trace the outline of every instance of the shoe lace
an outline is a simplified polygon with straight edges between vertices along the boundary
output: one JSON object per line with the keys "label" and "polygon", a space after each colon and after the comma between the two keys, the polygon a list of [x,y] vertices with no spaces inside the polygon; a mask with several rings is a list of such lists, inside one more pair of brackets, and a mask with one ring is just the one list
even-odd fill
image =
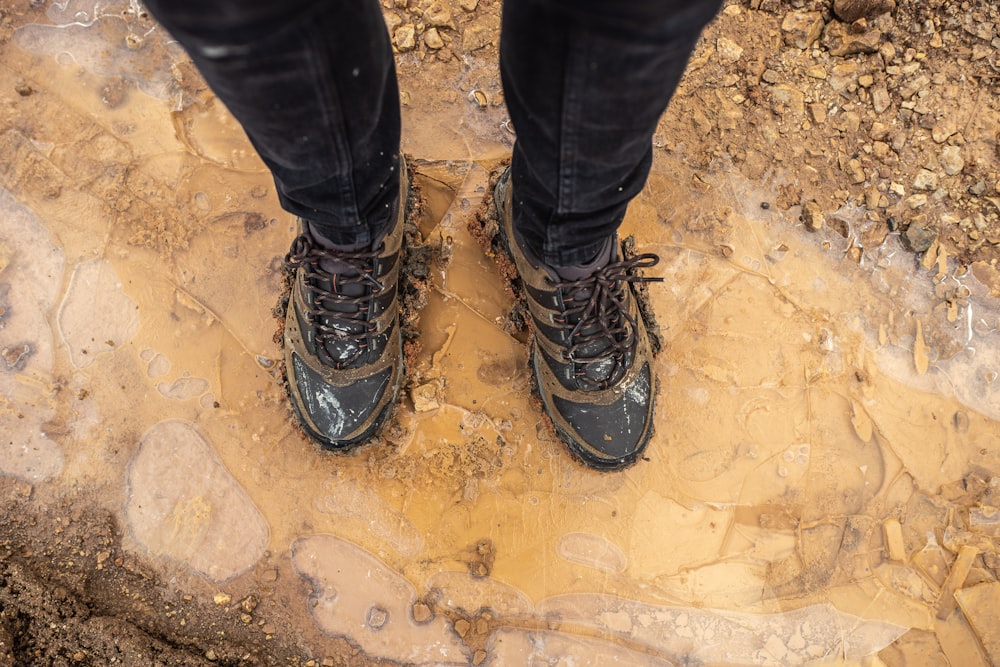
{"label": "shoe lace", "polygon": [[630,283],[662,282],[664,278],[635,275],[634,270],[654,267],[659,261],[659,257],[652,253],[644,253],[631,258],[609,264],[581,280],[554,281],[554,285],[562,290],[565,309],[553,321],[569,329],[568,344],[563,352],[565,362],[578,364],[575,374],[582,385],[605,390],[625,374],[625,354],[637,344],[637,323],[629,311],[627,291]]}
{"label": "shoe lace", "polygon": [[317,355],[325,365],[342,370],[355,364],[367,350],[370,336],[377,332],[377,325],[367,319],[373,298],[385,289],[385,285],[374,277],[374,261],[381,253],[383,248],[361,251],[337,251],[319,247],[308,234],[300,234],[293,242],[284,262],[291,270],[304,269],[303,279],[306,287],[306,311],[303,315],[308,325],[313,327]]}

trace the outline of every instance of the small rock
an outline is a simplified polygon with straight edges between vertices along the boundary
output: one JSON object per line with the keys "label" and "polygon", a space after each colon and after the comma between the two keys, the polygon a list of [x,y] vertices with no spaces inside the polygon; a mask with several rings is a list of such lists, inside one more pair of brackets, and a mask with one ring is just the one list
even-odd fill
{"label": "small rock", "polygon": [[823,31],[822,42],[831,55],[838,57],[863,53],[873,53],[877,51],[882,40],[882,32],[877,29],[872,29],[860,34],[853,34],[845,24],[838,21],[831,21]]}
{"label": "small rock", "polygon": [[440,408],[440,404],[436,396],[437,386],[433,383],[427,383],[415,388],[411,392],[411,399],[413,403],[415,412],[426,412]]}
{"label": "small rock", "polygon": [[228,593],[220,592],[213,595],[213,600],[216,605],[221,606],[227,605],[231,601],[231,597]]}
{"label": "small rock", "polygon": [[206,651],[205,656],[206,659],[212,662],[217,661],[218,657],[214,650],[210,649]]}
{"label": "small rock", "polygon": [[923,252],[927,250],[931,247],[938,237],[937,231],[922,225],[915,224],[911,224],[903,233],[902,237],[905,245],[908,249],[914,252]]}
{"label": "small rock", "polygon": [[433,615],[431,610],[428,605],[422,602],[418,602],[413,605],[412,610],[414,621],[418,623],[424,623],[431,619]]}
{"label": "small rock", "polygon": [[452,27],[452,15],[448,4],[440,0],[437,0],[429,5],[423,14],[424,18],[431,26],[448,27]]}
{"label": "small rock", "polygon": [[960,147],[956,146],[948,146],[943,149],[939,157],[939,161],[947,175],[952,176],[961,173],[965,166],[965,162],[962,156]]}
{"label": "small rock", "polygon": [[804,109],[804,93],[797,89],[787,85],[780,84],[771,87],[771,94],[774,105],[774,109],[777,113],[782,114],[788,112],[799,114],[803,113]]}
{"label": "small rock", "polygon": [[858,81],[859,85],[865,88],[870,88],[874,83],[874,78],[871,74],[866,74],[859,77]]}
{"label": "small rock", "polygon": [[932,191],[937,189],[938,185],[938,177],[936,173],[927,169],[922,169],[915,177],[913,183],[913,188],[919,190]]}
{"label": "small rock", "polygon": [[950,116],[942,119],[942,121],[934,126],[931,131],[933,140],[937,143],[944,143],[959,130],[956,120]]}
{"label": "small rock", "polygon": [[482,48],[491,43],[490,30],[488,26],[482,23],[473,23],[466,27],[463,35],[462,48],[465,51],[474,51]]}
{"label": "small rock", "polygon": [[386,623],[388,619],[388,611],[381,607],[377,606],[373,606],[369,610],[366,622],[369,628],[376,630],[381,629]]}
{"label": "small rock", "polygon": [[822,80],[827,78],[827,73],[826,68],[821,65],[814,65],[806,68],[805,73],[809,77]]}
{"label": "small rock", "polygon": [[801,219],[805,224],[807,229],[814,232],[821,230],[825,224],[825,220],[819,205],[815,200],[811,200],[804,205],[802,209]]}
{"label": "small rock", "polygon": [[277,631],[276,626],[272,623],[267,623],[261,627],[261,632],[266,635],[274,635]]}
{"label": "small rock", "polygon": [[809,110],[814,122],[818,125],[821,125],[825,123],[827,119],[827,108],[825,103],[819,102],[809,103]]}
{"label": "small rock", "polygon": [[476,10],[479,0],[459,0],[459,4],[462,9],[468,12],[472,12]]}
{"label": "small rock", "polygon": [[780,80],[780,76],[778,72],[772,69],[768,68],[763,72],[762,76],[762,80],[767,83],[774,84],[778,83]]}
{"label": "small rock", "polygon": [[405,51],[412,50],[415,46],[415,28],[413,24],[405,24],[396,29],[393,38],[394,43],[399,51]]}
{"label": "small rock", "polygon": [[869,19],[894,10],[896,6],[895,0],[834,0],[833,6],[834,12],[843,22],[851,23],[863,18]]}
{"label": "small rock", "polygon": [[444,43],[436,27],[432,27],[425,33],[423,38],[425,44],[429,49],[436,50],[443,47]]}
{"label": "small rock", "polygon": [[482,649],[478,649],[474,654],[472,663],[477,666],[483,663],[487,656],[486,652]]}
{"label": "small rock", "polygon": [[456,632],[460,637],[464,638],[468,633],[471,628],[471,624],[467,620],[463,619],[458,619],[454,624],[454,628]]}
{"label": "small rock", "polygon": [[927,196],[923,194],[915,194],[906,198],[903,203],[908,209],[915,210],[924,206],[927,202]]}
{"label": "small rock", "polygon": [[823,29],[823,18],[821,12],[791,11],[784,17],[781,27],[785,44],[802,49],[809,48],[819,37]]}
{"label": "small rock", "polygon": [[872,106],[875,112],[881,114],[891,105],[891,98],[885,84],[878,84],[871,89]]}
{"label": "small rock", "polygon": [[719,37],[716,43],[717,52],[722,62],[729,64],[736,62],[742,57],[743,52],[743,48],[733,41],[725,37]]}

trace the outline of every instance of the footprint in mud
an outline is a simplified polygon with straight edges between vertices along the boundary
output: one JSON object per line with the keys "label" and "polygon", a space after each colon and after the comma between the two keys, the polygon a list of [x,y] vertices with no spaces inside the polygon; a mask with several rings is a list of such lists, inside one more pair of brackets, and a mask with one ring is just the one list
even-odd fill
{"label": "footprint in mud", "polygon": [[604,667],[608,665],[627,665],[635,667],[669,667],[674,663],[604,641],[585,637],[578,637],[554,631],[527,631],[503,629],[497,631],[490,637],[486,652],[489,659],[483,664],[489,667],[501,667],[505,665],[567,664],[576,667]]}
{"label": "footprint in mud", "polygon": [[208,442],[189,423],[172,420],[158,423],[144,434],[128,467],[125,511],[127,523],[133,538],[155,556],[168,558],[185,564],[197,572],[215,581],[224,581],[245,571],[261,558],[268,544],[269,530],[263,517],[241,487],[218,459]]}
{"label": "footprint in mud", "polygon": [[315,535],[297,539],[292,546],[292,563],[298,574],[312,586],[310,610],[318,626],[329,635],[341,636],[358,645],[367,655],[410,663],[431,663],[435,665],[470,665],[468,651],[458,640],[440,615],[418,624],[413,617],[413,607],[416,602],[416,594],[412,585],[401,576],[358,546],[332,535]]}

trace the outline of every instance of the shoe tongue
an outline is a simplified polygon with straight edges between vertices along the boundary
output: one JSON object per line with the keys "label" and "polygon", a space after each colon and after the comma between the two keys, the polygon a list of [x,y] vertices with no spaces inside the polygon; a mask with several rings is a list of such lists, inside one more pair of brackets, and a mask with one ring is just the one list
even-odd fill
{"label": "shoe tongue", "polygon": [[[366,284],[356,280],[362,274],[357,266],[332,256],[327,256],[320,259],[319,266],[323,271],[336,277],[336,280],[321,280],[318,286],[331,293],[349,297],[363,297],[368,293]],[[343,338],[338,339],[336,333],[329,334],[324,347],[333,359],[346,360],[359,355],[360,347],[359,335],[364,333],[366,326],[363,322],[347,322],[335,317],[325,316],[325,324],[332,329],[343,334]],[[309,232],[318,247],[345,253],[364,251],[371,247],[369,243],[349,245],[334,244],[319,231],[313,223],[308,223]],[[324,306],[329,310],[350,315],[358,312],[359,306],[354,303],[338,303],[331,299],[325,299]]]}
{"label": "shoe tongue", "polygon": [[553,272],[561,279],[567,281],[578,281],[590,277],[594,272],[610,263],[612,256],[613,245],[612,238],[606,240],[604,245],[594,258],[583,264],[565,267],[552,267]]}
{"label": "shoe tongue", "polygon": [[[594,361],[581,363],[584,376],[592,382],[598,383],[611,380],[618,366],[611,356],[600,358],[603,352],[612,346],[605,336],[601,335],[577,348],[575,356],[579,359],[598,358]],[[583,281],[590,277],[598,270],[608,265],[612,260],[614,245],[609,238],[604,246],[594,258],[584,264],[571,267],[552,267],[553,272],[564,281]],[[592,282],[574,289],[569,287],[564,297],[570,297],[576,305],[582,306],[590,299],[596,286]],[[601,323],[596,320],[591,324],[578,332],[584,337],[602,333]]]}

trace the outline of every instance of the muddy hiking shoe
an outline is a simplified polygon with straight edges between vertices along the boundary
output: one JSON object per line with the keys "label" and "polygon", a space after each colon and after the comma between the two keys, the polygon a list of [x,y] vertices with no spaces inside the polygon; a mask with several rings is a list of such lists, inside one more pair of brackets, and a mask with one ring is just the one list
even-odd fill
{"label": "muddy hiking shoe", "polygon": [[655,254],[644,254],[623,260],[617,236],[610,240],[591,272],[584,266],[572,271],[585,277],[566,279],[537,259],[529,257],[517,241],[512,227],[510,169],[499,178],[495,193],[500,232],[520,276],[533,325],[532,366],[545,409],[562,439],[574,455],[593,468],[608,470],[618,469],[633,463],[643,452],[652,432],[655,392],[650,343],[630,283],[663,280],[632,275],[632,271],[653,266],[660,260]]}
{"label": "muddy hiking shoe", "polygon": [[405,161],[400,158],[400,202],[395,225],[376,248],[350,251],[329,250],[319,245],[306,224],[300,221],[298,234],[285,261],[294,274],[284,328],[284,350],[289,396],[303,429],[326,448],[344,450],[360,444],[374,436],[392,412],[402,380],[402,339],[399,323],[398,285],[408,182]]}

